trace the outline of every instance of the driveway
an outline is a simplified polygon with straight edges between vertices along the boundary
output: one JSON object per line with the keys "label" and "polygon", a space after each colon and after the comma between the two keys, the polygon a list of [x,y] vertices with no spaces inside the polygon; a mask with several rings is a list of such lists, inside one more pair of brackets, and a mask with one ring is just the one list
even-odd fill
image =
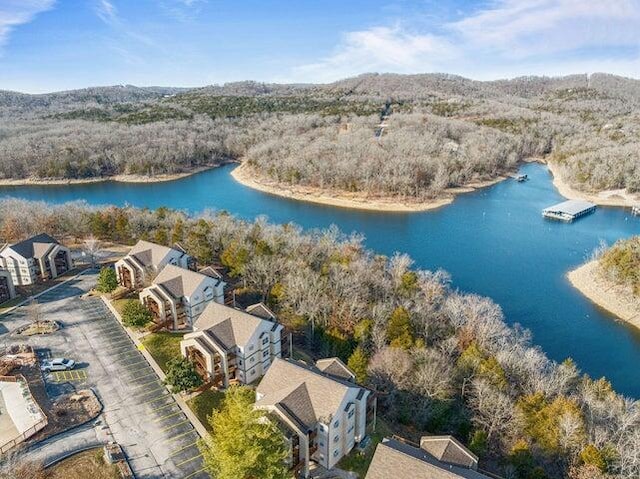
{"label": "driveway", "polygon": [[[77,360],[79,375],[48,375],[47,380],[47,391],[54,395],[81,388],[93,387],[104,406],[104,411],[99,419],[103,424],[97,427],[105,437],[109,437],[121,444],[137,478],[172,478],[199,479],[209,477],[202,469],[202,460],[196,445],[199,436],[140,352],[100,299],[90,297],[85,299],[79,297],[96,284],[96,272],[89,272],[39,297],[42,317],[60,322],[64,327],[54,334],[23,339],[12,336],[10,332],[30,321],[24,306],[0,318],[0,340],[4,345],[27,342],[43,356],[63,356]],[[52,453],[58,453],[52,445]]]}

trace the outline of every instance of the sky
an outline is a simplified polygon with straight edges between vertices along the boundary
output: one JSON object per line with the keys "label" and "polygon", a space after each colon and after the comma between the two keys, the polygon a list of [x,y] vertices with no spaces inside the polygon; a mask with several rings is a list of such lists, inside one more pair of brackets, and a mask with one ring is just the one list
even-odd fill
{"label": "sky", "polygon": [[174,86],[190,87],[244,80],[290,83],[324,83],[369,72],[422,73],[451,73],[481,80],[536,75],[606,72],[640,79],[640,0],[392,0],[0,0],[0,89],[36,93],[105,85]]}

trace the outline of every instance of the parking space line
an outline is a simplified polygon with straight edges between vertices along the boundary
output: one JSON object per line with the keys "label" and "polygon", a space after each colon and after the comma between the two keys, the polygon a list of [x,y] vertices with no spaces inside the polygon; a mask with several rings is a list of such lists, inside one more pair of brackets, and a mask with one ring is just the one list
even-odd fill
{"label": "parking space line", "polygon": [[[130,380],[134,381],[138,381],[136,380],[147,378],[151,376],[157,376],[155,372],[151,372],[151,373],[139,375],[139,376],[130,375]],[[140,370],[135,370],[131,372],[135,372],[134,373],[146,368],[141,368]]]}
{"label": "parking space line", "polygon": [[111,348],[111,352],[118,351],[125,349],[130,349],[132,345],[131,344],[130,342],[125,342],[127,343],[117,344]]}
{"label": "parking space line", "polygon": [[173,436],[167,439],[166,442],[175,440],[176,439],[183,437],[192,433],[197,433],[195,429],[190,429],[184,433],[178,434],[180,435]]}
{"label": "parking space line", "polygon": [[190,424],[190,422],[188,419],[184,419],[186,420],[180,422],[166,427],[161,429],[161,431],[167,431],[185,424]]}
{"label": "parking space line", "polygon": [[154,383],[159,382],[155,379],[150,381],[134,386],[136,387],[131,388],[132,390],[136,390],[144,387]]}
{"label": "parking space line", "polygon": [[126,354],[135,354],[138,352],[132,349],[128,349],[130,350],[125,350],[120,352],[116,354],[113,354],[112,357],[116,357],[117,358]]}
{"label": "parking space line", "polygon": [[123,362],[120,363],[120,366],[128,369],[131,367],[135,367],[137,371],[138,370],[143,368],[147,366],[146,360],[145,362],[144,359],[137,359],[134,361],[130,361],[125,363]]}
{"label": "parking space line", "polygon": [[198,455],[191,458],[175,464],[178,468],[179,467],[196,459],[198,459],[202,457],[202,454],[198,454]]}
{"label": "parking space line", "polygon": [[154,420],[153,422],[160,422],[166,419],[177,416],[183,413],[182,412],[181,410],[176,412],[175,412],[161,417]]}
{"label": "parking space line", "polygon": [[173,451],[169,454],[169,457],[172,457],[198,444],[198,441],[194,441],[194,442]]}
{"label": "parking space line", "polygon": [[190,474],[183,479],[189,479],[196,475],[200,473],[205,472],[205,470],[206,469],[202,468]]}
{"label": "parking space line", "polygon": [[[165,394],[155,399],[147,401],[143,401],[142,404],[151,404],[158,401],[166,398],[169,397],[169,394]],[[175,404],[175,402],[172,402],[172,404]]]}
{"label": "parking space line", "polygon": [[145,392],[134,394],[134,397],[141,399],[148,395],[156,394],[161,392],[166,391],[166,388],[160,386],[154,390],[150,390]]}
{"label": "parking space line", "polygon": [[171,403],[161,406],[163,407],[153,408],[152,410],[153,412],[157,412],[172,406],[177,405],[175,402],[171,402]]}

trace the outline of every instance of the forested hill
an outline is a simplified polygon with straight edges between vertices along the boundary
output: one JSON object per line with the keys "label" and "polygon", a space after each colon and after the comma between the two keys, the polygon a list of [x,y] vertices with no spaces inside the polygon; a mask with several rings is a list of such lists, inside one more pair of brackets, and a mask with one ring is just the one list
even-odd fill
{"label": "forested hill", "polygon": [[[255,173],[284,183],[314,186],[321,188],[418,199],[438,196],[444,188],[495,177],[512,169],[526,156],[544,156],[560,165],[564,176],[574,187],[585,190],[640,189],[640,81],[604,74],[578,75],[556,78],[530,77],[484,82],[443,74],[408,75],[368,74],[323,85],[286,85],[243,82],[192,89],[123,86],[105,87],[37,95],[0,91],[0,178],[49,177],[81,178],[129,173],[150,175],[185,171],[231,158],[248,160]],[[382,110],[389,112],[382,135],[377,134]]]}

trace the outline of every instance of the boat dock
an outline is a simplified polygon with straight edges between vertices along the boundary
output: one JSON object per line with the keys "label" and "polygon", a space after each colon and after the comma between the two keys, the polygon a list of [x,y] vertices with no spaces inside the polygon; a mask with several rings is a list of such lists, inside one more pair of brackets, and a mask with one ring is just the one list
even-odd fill
{"label": "boat dock", "polygon": [[640,216],[640,205],[637,205],[632,207],[632,214],[636,216]]}
{"label": "boat dock", "polygon": [[543,216],[547,218],[571,222],[576,219],[591,213],[595,211],[597,205],[581,200],[569,200],[544,209],[543,212]]}

